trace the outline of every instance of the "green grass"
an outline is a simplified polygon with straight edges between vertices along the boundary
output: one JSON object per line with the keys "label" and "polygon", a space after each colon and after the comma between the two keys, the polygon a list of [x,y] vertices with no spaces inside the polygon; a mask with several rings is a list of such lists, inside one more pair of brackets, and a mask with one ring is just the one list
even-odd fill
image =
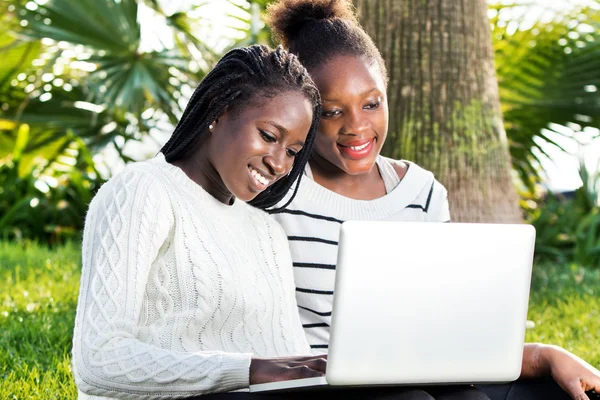
{"label": "green grass", "polygon": [[51,250],[33,244],[19,245],[0,242],[0,382],[0,399],[63,399],[76,398],[76,388],[72,378],[70,362],[70,353],[75,310],[78,292],[80,272],[80,249],[73,244]]}
{"label": "green grass", "polygon": [[[19,245],[0,242],[0,380],[0,399],[63,399],[76,398],[76,389],[72,377],[70,363],[70,353],[75,310],[80,276],[80,251],[77,245],[71,244],[51,250],[34,244]],[[600,348],[597,344],[600,331],[600,270],[587,270],[566,265],[539,265],[534,269],[529,316],[535,323],[535,328],[527,330],[527,341],[537,341],[561,345],[586,359],[593,365],[600,367]]]}
{"label": "green grass", "polygon": [[546,265],[536,265],[533,275],[529,309],[529,319],[534,321],[535,327],[527,331],[526,340],[530,342],[539,342],[557,344],[578,355],[596,367],[600,368],[600,305],[600,269],[586,269],[572,265]]}

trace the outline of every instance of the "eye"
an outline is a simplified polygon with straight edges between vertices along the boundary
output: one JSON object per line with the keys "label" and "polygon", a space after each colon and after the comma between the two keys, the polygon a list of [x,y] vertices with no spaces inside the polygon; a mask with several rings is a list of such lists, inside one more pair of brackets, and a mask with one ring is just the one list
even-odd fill
{"label": "eye", "polygon": [[299,152],[300,151],[297,151],[293,149],[287,149],[286,152],[289,157],[296,157]]}
{"label": "eye", "polygon": [[270,134],[263,130],[260,129],[258,130],[261,136],[266,142],[271,143],[276,142],[277,139],[276,138],[274,135]]}
{"label": "eye", "polygon": [[339,110],[333,110],[329,111],[323,111],[322,113],[322,117],[326,117],[328,118],[336,116],[341,114],[341,111]]}
{"label": "eye", "polygon": [[380,104],[380,101],[376,101],[368,104],[363,108],[367,109],[372,110],[379,108]]}

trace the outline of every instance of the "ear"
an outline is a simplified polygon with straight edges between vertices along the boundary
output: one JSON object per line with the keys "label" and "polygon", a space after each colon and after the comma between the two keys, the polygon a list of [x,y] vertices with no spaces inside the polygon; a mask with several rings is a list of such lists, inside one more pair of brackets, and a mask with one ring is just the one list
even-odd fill
{"label": "ear", "polygon": [[209,132],[211,132],[211,133],[216,129],[218,124],[219,124],[219,120],[227,117],[229,106],[226,106],[224,110],[214,121],[209,124]]}

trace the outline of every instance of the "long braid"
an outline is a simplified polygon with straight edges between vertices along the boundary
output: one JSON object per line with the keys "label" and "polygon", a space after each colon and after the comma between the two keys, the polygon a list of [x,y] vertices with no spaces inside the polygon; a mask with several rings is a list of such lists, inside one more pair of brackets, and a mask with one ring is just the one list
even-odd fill
{"label": "long braid", "polygon": [[295,196],[298,185],[312,149],[321,112],[319,92],[305,69],[295,56],[284,50],[280,45],[275,51],[261,45],[246,47],[229,51],[206,76],[194,92],[182,116],[171,137],[161,150],[169,163],[185,157],[196,150],[202,136],[207,134],[209,125],[219,117],[226,109],[233,110],[246,104],[249,100],[259,96],[270,96],[287,91],[299,91],[310,101],[313,111],[313,118],[303,149],[296,155],[293,167],[287,176],[279,180],[248,203],[263,210],[272,207],[282,200],[295,182],[298,182],[290,200]]}

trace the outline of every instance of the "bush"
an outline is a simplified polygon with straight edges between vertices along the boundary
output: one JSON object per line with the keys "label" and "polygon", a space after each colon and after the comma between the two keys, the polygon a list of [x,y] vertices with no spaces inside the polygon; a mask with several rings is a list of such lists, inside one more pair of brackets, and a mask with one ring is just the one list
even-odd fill
{"label": "bush", "polygon": [[541,199],[536,200],[530,195],[525,197],[523,203],[526,216],[526,221],[534,225],[537,231],[536,244],[536,257],[538,261],[545,261],[562,263],[566,262],[594,268],[600,268],[600,210],[598,193],[596,188],[600,185],[600,174],[591,177],[586,168],[582,165],[579,172],[584,184],[574,192],[573,196],[568,198],[550,194]]}
{"label": "bush", "polygon": [[27,239],[34,240],[52,245],[64,242],[69,239],[79,238],[83,227],[86,209],[95,192],[102,182],[95,169],[90,154],[81,140],[65,140],[65,148],[59,148],[51,159],[26,158],[22,151],[27,141],[27,128],[21,127],[14,151],[4,159],[0,159],[0,237],[11,240],[21,241]]}

